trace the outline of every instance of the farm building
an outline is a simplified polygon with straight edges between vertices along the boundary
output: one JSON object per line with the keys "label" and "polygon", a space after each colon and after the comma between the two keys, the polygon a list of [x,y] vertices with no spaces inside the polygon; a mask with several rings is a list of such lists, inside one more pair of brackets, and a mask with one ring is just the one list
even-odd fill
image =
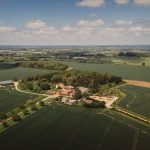
{"label": "farm building", "polygon": [[6,81],[1,81],[0,83],[0,87],[14,87],[14,82],[12,80],[8,80]]}
{"label": "farm building", "polygon": [[84,93],[88,93],[89,91],[89,89],[84,87],[79,87],[77,88],[81,91],[82,95]]}
{"label": "farm building", "polygon": [[56,91],[54,90],[49,90],[45,92],[47,93],[45,94],[50,95],[56,95]]}
{"label": "farm building", "polygon": [[62,96],[73,97],[74,93],[74,90],[67,89],[63,89],[58,91],[57,90],[56,95]]}
{"label": "farm building", "polygon": [[67,97],[63,97],[62,100],[63,103],[70,105],[74,105],[78,102],[75,100],[71,99]]}

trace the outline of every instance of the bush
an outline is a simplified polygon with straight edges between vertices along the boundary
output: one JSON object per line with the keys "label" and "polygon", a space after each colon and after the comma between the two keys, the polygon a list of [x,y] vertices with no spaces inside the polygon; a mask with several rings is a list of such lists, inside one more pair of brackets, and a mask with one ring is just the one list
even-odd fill
{"label": "bush", "polygon": [[82,94],[80,90],[78,89],[77,88],[73,97],[74,99],[78,100],[82,98]]}
{"label": "bush", "polygon": [[29,115],[30,114],[28,110],[24,110],[23,113],[25,116]]}
{"label": "bush", "polygon": [[12,118],[14,121],[18,121],[22,120],[20,116],[19,115],[16,115],[12,116]]}
{"label": "bush", "polygon": [[32,105],[34,104],[33,100],[29,100],[28,99],[27,104]]}
{"label": "bush", "polygon": [[144,62],[142,62],[142,66],[145,66],[147,64]]}
{"label": "bush", "polygon": [[41,106],[45,106],[45,103],[42,101],[40,101],[39,104]]}
{"label": "bush", "polygon": [[9,126],[6,121],[3,121],[2,124],[4,128],[7,128]]}
{"label": "bush", "polygon": [[94,102],[94,101],[90,104],[88,104],[83,101],[82,104],[84,107],[95,108],[99,108],[97,107],[101,108],[105,108],[105,102]]}
{"label": "bush", "polygon": [[30,108],[34,111],[37,111],[38,109],[39,108],[35,105],[34,105]]}
{"label": "bush", "polygon": [[21,109],[25,109],[25,105],[20,105],[19,108]]}
{"label": "bush", "polygon": [[1,120],[2,119],[6,119],[8,117],[6,113],[1,112],[0,115]]}

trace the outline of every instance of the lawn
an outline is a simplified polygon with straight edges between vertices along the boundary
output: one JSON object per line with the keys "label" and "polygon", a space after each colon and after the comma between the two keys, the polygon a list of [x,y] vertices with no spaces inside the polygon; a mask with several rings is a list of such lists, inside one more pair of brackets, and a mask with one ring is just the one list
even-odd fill
{"label": "lawn", "polygon": [[149,112],[150,106],[150,90],[149,88],[145,88],[141,87],[131,86],[127,85],[127,86],[120,87],[120,88],[126,95],[127,96],[123,99],[119,101],[118,106],[122,107],[123,108],[131,111],[144,116],[150,118],[150,110]]}
{"label": "lawn", "polygon": [[125,79],[140,80],[145,81],[149,81],[150,83],[150,67],[138,66],[127,65],[107,64],[98,64],[86,63],[72,62],[62,61],[58,61],[61,63],[67,64],[67,65],[76,69],[78,69],[84,71],[88,71],[104,73],[110,73],[110,74],[123,77]]}
{"label": "lawn", "polygon": [[15,90],[7,89],[0,89],[0,112],[7,112],[13,109],[18,106],[18,105],[23,104],[28,100],[30,99],[34,99],[35,97],[35,96],[28,94],[21,93]]}
{"label": "lawn", "polygon": [[[95,150],[104,149],[111,150],[113,149],[118,150],[122,149],[123,150],[132,149],[134,139],[135,129],[130,127],[125,124],[121,123],[116,119],[112,119],[111,117],[102,114],[102,110],[89,109],[78,107],[59,105],[53,105],[48,107],[46,107],[12,127],[4,132],[0,134],[0,143],[2,150],[9,150],[13,149],[18,150],[29,150],[33,149],[40,150],[61,150]],[[141,134],[146,141],[147,146],[150,146],[150,138],[143,133]],[[142,142],[138,145],[141,146]],[[145,148],[144,150],[149,150]]]}
{"label": "lawn", "polygon": [[28,77],[38,75],[49,74],[47,73],[56,72],[53,70],[40,69],[30,68],[16,67],[12,64],[0,64],[0,81],[4,80],[8,80],[13,79],[16,77],[19,79],[21,79],[25,77]]}

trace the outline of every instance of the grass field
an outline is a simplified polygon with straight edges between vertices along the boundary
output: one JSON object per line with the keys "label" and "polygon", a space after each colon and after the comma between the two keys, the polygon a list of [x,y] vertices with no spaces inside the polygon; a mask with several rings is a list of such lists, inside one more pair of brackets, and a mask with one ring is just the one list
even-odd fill
{"label": "grass field", "polygon": [[77,69],[84,71],[84,70],[87,71],[97,72],[104,73],[110,73],[110,74],[123,77],[125,79],[140,80],[145,81],[149,81],[150,83],[150,67],[139,66],[123,65],[107,64],[94,64],[86,63],[70,62],[60,61],[58,62],[63,63],[69,65],[69,66],[74,68]]}
{"label": "grass field", "polygon": [[38,75],[47,74],[55,71],[51,70],[41,69],[30,68],[14,67],[14,65],[10,64],[0,64],[0,81],[4,80],[8,80],[13,79],[16,77],[19,79],[21,79],[25,77],[28,77],[36,75]]}
{"label": "grass field", "polygon": [[141,87],[131,86],[127,85],[127,86],[120,87],[120,88],[126,95],[127,96],[123,99],[119,101],[118,106],[122,107],[123,108],[139,114],[144,116],[150,118],[150,113],[149,109],[150,105],[150,90],[149,88],[145,88]]}
{"label": "grass field", "polygon": [[27,100],[32,99],[36,98],[35,97],[35,96],[27,94],[21,93],[15,90],[7,89],[3,89],[5,90],[0,89],[0,112],[7,112],[13,109],[19,105],[20,104],[24,104]]}
{"label": "grass field", "polygon": [[113,59],[112,57],[112,62],[116,64],[122,64],[133,65],[137,65],[141,66],[144,61],[146,66],[150,66],[150,57],[143,57],[139,58],[125,57],[114,57]]}
{"label": "grass field", "polygon": [[[125,124],[120,122],[117,120],[103,114],[99,114],[103,111],[97,111],[92,109],[88,109],[61,105],[53,105],[49,107],[46,107],[29,117],[4,132],[0,134],[0,143],[2,150],[9,150],[13,149],[18,150],[28,150],[32,149],[41,150],[86,150],[98,150],[102,149],[107,150],[128,150],[132,149],[135,142],[135,137],[136,129],[130,127]],[[139,132],[139,136],[137,144],[140,150],[141,145],[144,143],[146,144],[143,150],[149,150],[150,144],[150,134],[146,134]]]}

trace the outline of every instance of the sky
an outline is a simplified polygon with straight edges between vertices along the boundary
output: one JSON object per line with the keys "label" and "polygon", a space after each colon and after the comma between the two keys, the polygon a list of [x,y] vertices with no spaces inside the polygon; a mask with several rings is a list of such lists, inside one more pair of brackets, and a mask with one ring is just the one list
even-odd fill
{"label": "sky", "polygon": [[150,45],[150,0],[0,0],[0,45]]}

